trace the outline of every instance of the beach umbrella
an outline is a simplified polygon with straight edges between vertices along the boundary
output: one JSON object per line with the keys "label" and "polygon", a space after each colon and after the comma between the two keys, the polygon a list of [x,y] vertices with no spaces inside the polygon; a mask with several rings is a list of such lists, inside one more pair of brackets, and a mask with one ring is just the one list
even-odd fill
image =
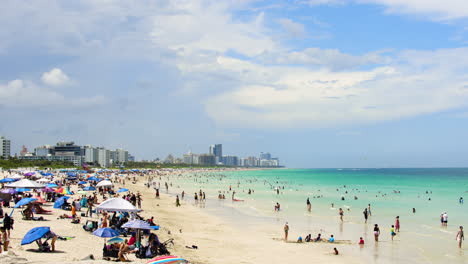
{"label": "beach umbrella", "polygon": [[47,187],[44,188],[40,191],[48,193],[53,192],[55,191],[51,188]]}
{"label": "beach umbrella", "polygon": [[19,192],[27,192],[32,191],[32,189],[24,188],[16,188],[16,191]]}
{"label": "beach umbrella", "polygon": [[83,185],[88,183],[85,181],[81,181],[77,183],[80,185]]}
{"label": "beach umbrella", "polygon": [[21,245],[24,245],[29,244],[35,241],[40,239],[45,236],[49,231],[50,233],[50,227],[35,227],[26,233],[21,242]]}
{"label": "beach umbrella", "polygon": [[132,220],[122,225],[122,228],[140,229],[146,229],[151,230],[153,229],[148,222],[140,220]]}
{"label": "beach umbrella", "polygon": [[12,182],[12,183],[6,185],[5,187],[10,188],[25,188],[36,189],[43,188],[44,186],[44,185],[28,179],[23,179],[16,182]]}
{"label": "beach umbrella", "polygon": [[16,174],[10,177],[11,178],[12,178],[17,180],[22,178],[22,176],[18,174]]}
{"label": "beach umbrella", "polygon": [[23,174],[25,176],[31,176],[35,175],[35,172],[28,172]]}
{"label": "beach umbrella", "polygon": [[130,190],[126,188],[122,188],[118,190],[117,193],[126,192]]}
{"label": "beach umbrella", "polygon": [[64,196],[59,198],[54,202],[54,204],[53,208],[61,208],[61,206],[66,202],[64,201],[70,198],[68,196]]}
{"label": "beach umbrella", "polygon": [[160,257],[156,257],[148,261],[147,264],[163,264],[161,263],[168,264],[178,264],[189,263],[188,261],[182,258],[174,256],[158,256]]}
{"label": "beach umbrella", "polygon": [[41,183],[46,183],[50,182],[50,180],[45,178],[40,178],[42,179],[36,180],[36,182]]}
{"label": "beach umbrella", "polygon": [[96,189],[96,188],[92,186],[88,186],[82,189],[85,191],[95,191]]}
{"label": "beach umbrella", "polygon": [[14,182],[17,180],[10,178],[5,178],[3,179],[2,180],[1,178],[0,183],[9,183]]}
{"label": "beach umbrella", "polygon": [[86,180],[91,181],[98,181],[102,180],[96,177],[92,176],[93,177],[90,177]]}
{"label": "beach umbrella", "polygon": [[107,180],[104,180],[100,182],[95,186],[98,187],[108,187],[113,186],[113,183],[111,181]]}
{"label": "beach umbrella", "polygon": [[18,192],[14,189],[3,189],[0,191],[1,193],[14,194]]}
{"label": "beach umbrella", "polygon": [[51,188],[55,188],[60,187],[58,185],[54,183],[49,183],[51,184],[46,185],[46,187]]}
{"label": "beach umbrella", "polygon": [[29,204],[29,203],[37,200],[36,198],[24,198],[22,199],[15,204],[14,208],[19,208],[19,207],[24,205]]}
{"label": "beach umbrella", "polygon": [[121,243],[124,242],[124,239],[119,237],[115,237],[107,241],[108,246],[109,245],[117,243]]}
{"label": "beach umbrella", "polygon": [[117,211],[122,212],[137,212],[142,211],[131,204],[131,203],[121,198],[111,198],[107,200],[98,205],[96,208],[97,211],[108,211],[113,212]]}
{"label": "beach umbrella", "polygon": [[119,236],[120,234],[119,232],[111,228],[98,228],[100,229],[96,229],[93,233],[93,235],[100,237],[102,237],[106,238]]}

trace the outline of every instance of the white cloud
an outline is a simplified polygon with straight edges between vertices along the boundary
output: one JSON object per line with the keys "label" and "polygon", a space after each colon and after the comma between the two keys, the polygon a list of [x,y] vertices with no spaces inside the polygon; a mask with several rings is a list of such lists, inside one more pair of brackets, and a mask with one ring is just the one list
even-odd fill
{"label": "white cloud", "polygon": [[60,86],[65,84],[69,82],[71,80],[70,79],[62,70],[58,68],[55,68],[51,70],[51,71],[43,73],[41,79],[45,84],[53,86]]}
{"label": "white cloud", "polygon": [[[237,89],[211,97],[206,101],[206,111],[215,121],[228,127],[274,127],[278,128],[297,127],[320,127],[362,123],[369,123],[404,118],[459,108],[468,106],[468,77],[462,73],[468,66],[468,49],[445,49],[434,51],[409,51],[399,54],[396,61],[385,67],[378,67],[365,71],[334,72],[327,70],[313,70],[302,67],[266,66],[232,60],[226,63],[219,59],[217,71],[229,71],[240,80]],[[244,70],[257,73],[250,76],[241,74]]]}
{"label": "white cloud", "polygon": [[279,18],[278,22],[290,36],[297,38],[305,36],[306,32],[304,25],[300,23],[295,22],[292,20],[284,18],[280,19]]}
{"label": "white cloud", "polygon": [[87,98],[74,98],[68,97],[47,88],[35,84],[34,82],[17,79],[4,84],[0,84],[0,105],[4,106],[30,108],[31,107],[50,107],[59,106],[74,107],[91,106],[105,103],[105,98],[101,96],[94,96]]}

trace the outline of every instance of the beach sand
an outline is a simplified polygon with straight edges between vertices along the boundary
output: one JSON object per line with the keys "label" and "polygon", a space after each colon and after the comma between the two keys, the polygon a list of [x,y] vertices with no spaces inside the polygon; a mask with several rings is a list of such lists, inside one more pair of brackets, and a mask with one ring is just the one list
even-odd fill
{"label": "beach sand", "polygon": [[[161,192],[160,199],[155,199],[154,189],[145,187],[146,177],[138,177],[139,181],[135,185],[129,182],[124,186],[134,192],[140,191],[143,196],[142,209],[141,215],[146,218],[155,217],[155,222],[162,227],[157,233],[161,242],[173,237],[175,244],[168,249],[172,255],[183,257],[193,263],[205,264],[216,263],[236,264],[241,263],[336,263],[360,263],[360,261],[346,253],[356,250],[357,245],[346,243],[333,244],[325,243],[293,243],[300,234],[291,227],[289,244],[282,241],[282,224],[278,228],[253,225],[246,226],[241,228],[228,223],[220,217],[206,211],[183,200],[181,207],[175,207],[175,198]],[[68,219],[57,219],[58,215],[69,212],[52,208],[50,202],[44,209],[52,210],[53,214],[44,216],[47,221],[25,221],[21,219],[20,210],[15,210],[14,217],[15,223],[10,242],[10,252],[6,254],[0,254],[0,263],[109,263],[102,259],[103,238],[96,237],[82,229],[82,225],[88,218],[82,217],[82,224],[72,224]],[[39,226],[50,226],[52,231],[61,236],[75,236],[72,240],[65,241],[57,240],[56,245],[57,253],[39,253],[31,251],[38,248],[35,244],[20,246],[21,239],[28,230]],[[137,259],[133,254],[128,258],[135,263],[146,263],[146,259]],[[333,247],[337,247],[340,251],[340,256],[332,255]],[[91,254],[95,256],[95,260],[81,260]],[[185,246],[197,245],[198,249],[189,249]],[[117,188],[124,185],[116,184]]]}

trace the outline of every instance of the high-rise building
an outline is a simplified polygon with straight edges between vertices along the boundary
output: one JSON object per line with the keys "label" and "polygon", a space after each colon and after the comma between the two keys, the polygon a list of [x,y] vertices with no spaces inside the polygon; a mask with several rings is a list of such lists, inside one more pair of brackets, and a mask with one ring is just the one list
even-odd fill
{"label": "high-rise building", "polygon": [[215,163],[219,163],[222,162],[222,144],[213,144],[215,145],[210,145],[209,150],[209,154],[214,155],[215,157]]}
{"label": "high-rise building", "polygon": [[85,155],[84,156],[84,161],[87,163],[97,164],[98,162],[98,149],[93,147],[90,145],[86,145],[84,148]]}
{"label": "high-rise building", "polygon": [[128,161],[129,157],[129,154],[127,150],[121,149],[116,149],[115,152],[115,158],[114,163],[122,164]]}
{"label": "high-rise building", "polygon": [[216,159],[214,155],[210,154],[200,154],[198,158],[199,160],[199,164],[202,165],[209,165],[211,166],[216,164]]}
{"label": "high-rise building", "polygon": [[7,159],[11,156],[11,141],[2,136],[0,138],[0,158]]}
{"label": "high-rise building", "polygon": [[97,148],[97,157],[98,155],[97,159],[98,164],[102,167],[109,167],[110,165],[110,151],[102,147],[98,147],[100,148]]}
{"label": "high-rise building", "polygon": [[223,156],[223,160],[222,161],[224,165],[229,166],[239,166],[239,158],[236,156]]}
{"label": "high-rise building", "polygon": [[260,159],[263,160],[270,160],[271,158],[271,154],[267,152],[265,153],[261,152],[260,155]]}
{"label": "high-rise building", "polygon": [[84,154],[84,149],[80,146],[75,145],[74,142],[70,141],[72,142],[59,142],[52,148],[51,153],[52,155],[59,156],[83,156]]}

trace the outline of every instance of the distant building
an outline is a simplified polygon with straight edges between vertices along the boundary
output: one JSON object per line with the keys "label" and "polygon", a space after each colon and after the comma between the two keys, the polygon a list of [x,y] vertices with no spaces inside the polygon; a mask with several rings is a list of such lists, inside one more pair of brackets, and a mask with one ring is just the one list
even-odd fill
{"label": "distant building", "polygon": [[24,145],[23,144],[21,151],[20,152],[20,156],[26,156],[28,154],[28,150],[26,146]]}
{"label": "distant building", "polygon": [[52,147],[51,145],[43,145],[45,146],[36,147],[34,150],[34,155],[37,156],[47,156],[51,155],[51,151]]}
{"label": "distant building", "polygon": [[110,151],[102,147],[98,147],[100,148],[97,148],[97,160],[98,164],[102,167],[109,167],[110,165]]}
{"label": "distant building", "polygon": [[164,161],[164,163],[168,163],[169,164],[174,163],[175,160],[172,154],[169,154]]}
{"label": "distant building", "polygon": [[239,158],[236,156],[223,156],[223,160],[222,161],[224,165],[229,166],[237,166],[241,165],[239,163]]}
{"label": "distant building", "polygon": [[216,165],[216,159],[215,155],[211,154],[200,154],[199,157],[199,164],[202,165],[206,165],[211,166]]}
{"label": "distant building", "polygon": [[199,164],[199,156],[200,155],[189,152],[188,153],[183,155],[183,163],[186,164],[191,165],[195,165]]}
{"label": "distant building", "polygon": [[114,163],[123,164],[129,160],[129,154],[127,150],[121,149],[117,149],[113,152],[115,153],[114,158],[115,158]]}
{"label": "distant building", "polygon": [[0,138],[0,158],[7,159],[11,156],[11,141],[2,136]]}
{"label": "distant building", "polygon": [[271,158],[271,154],[267,152],[268,153],[265,153],[261,152],[260,155],[260,160],[270,160]]}
{"label": "distant building", "polygon": [[98,164],[98,150],[90,145],[85,145],[84,148],[85,155],[84,156],[84,161],[87,163]]}
{"label": "distant building", "polygon": [[131,162],[135,162],[135,157],[134,156],[129,154],[128,157],[128,161]]}
{"label": "distant building", "polygon": [[84,155],[84,151],[81,146],[78,146],[74,144],[74,142],[70,141],[72,142],[58,142],[51,150],[51,154],[55,156],[82,156]]}
{"label": "distant building", "polygon": [[214,155],[215,157],[215,162],[216,164],[222,162],[222,144],[213,144],[215,145],[210,145],[209,150],[209,154]]}

